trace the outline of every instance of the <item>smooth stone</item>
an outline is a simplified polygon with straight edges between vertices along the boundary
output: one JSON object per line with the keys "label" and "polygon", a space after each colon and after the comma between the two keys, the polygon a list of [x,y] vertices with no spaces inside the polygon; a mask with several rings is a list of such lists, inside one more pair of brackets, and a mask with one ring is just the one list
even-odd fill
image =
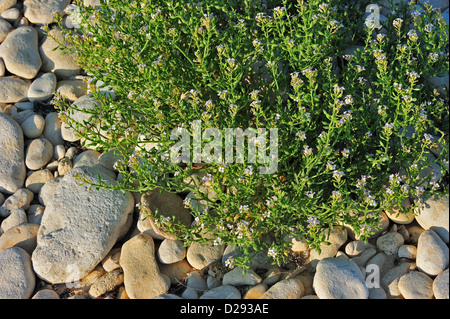
{"label": "smooth stone", "polygon": [[185,258],[186,254],[186,249],[182,241],[165,239],[159,247],[157,254],[159,261],[165,264],[169,264],[174,263],[180,261]]}
{"label": "smooth stone", "polygon": [[29,110],[33,111],[34,107],[34,103],[30,102],[18,102],[20,103],[15,103],[16,108],[23,111],[25,110]]}
{"label": "smooth stone", "polygon": [[117,287],[124,283],[124,277],[123,273],[119,268],[110,272],[108,272],[102,276],[90,287],[89,292],[89,296],[92,298],[97,298],[102,295],[114,290]]}
{"label": "smooth stone", "polygon": [[31,191],[25,188],[21,188],[15,192],[15,193],[8,197],[0,208],[0,217],[5,217],[9,216],[10,212],[15,209],[20,208],[25,211],[29,208],[30,204],[33,199],[34,195]]}
{"label": "smooth stone", "polygon": [[58,163],[58,168],[57,170],[59,174],[59,176],[63,176],[67,173],[73,168],[73,164],[72,163],[68,158],[64,157]]}
{"label": "smooth stone", "polygon": [[398,287],[398,283],[401,277],[415,267],[414,263],[408,262],[404,262],[388,270],[385,274],[381,276],[380,284],[386,293],[387,299],[392,299],[400,297],[401,293]]}
{"label": "smooth stone", "polygon": [[32,139],[37,138],[41,135],[44,129],[45,125],[45,120],[41,115],[37,114],[33,114],[24,121],[21,125],[22,130],[25,137]]}
{"label": "smooth stone", "polygon": [[350,260],[354,262],[359,266],[360,266],[364,267],[370,258],[374,256],[377,252],[378,251],[374,248],[369,248],[365,250],[361,253],[361,254],[350,259]]}
{"label": "smooth stone", "polygon": [[398,253],[399,258],[407,258],[412,260],[416,260],[417,250],[416,246],[412,245],[403,245],[399,248]]}
{"label": "smooth stone", "polygon": [[38,38],[36,30],[32,27],[28,26],[22,26],[9,33],[4,41],[0,45],[0,57],[3,59],[6,69],[13,74],[25,79],[32,79],[36,76],[42,65],[42,61],[38,49]]}
{"label": "smooth stone", "polygon": [[167,276],[170,280],[171,281],[171,285],[176,285],[186,280],[188,273],[192,272],[194,270],[192,266],[185,260],[187,259],[184,259],[176,263],[170,264],[159,264],[160,272],[163,274]]}
{"label": "smooth stone", "polygon": [[399,280],[398,284],[398,288],[402,296],[406,299],[433,299],[433,288],[432,290],[433,281],[430,277],[423,273],[418,271],[412,271],[402,276]]}
{"label": "smooth stone", "polygon": [[188,209],[184,207],[183,200],[177,195],[157,188],[142,195],[141,200],[141,204],[148,210],[149,214],[147,219],[155,232],[159,235],[172,240],[176,240],[175,236],[167,233],[156,226],[152,217],[153,216],[160,218],[168,217],[173,218],[187,227],[190,226],[192,217]]}
{"label": "smooth stone", "polygon": [[244,299],[260,299],[261,297],[268,289],[267,285],[263,283],[261,283],[250,288],[245,294],[243,298]]}
{"label": "smooth stone", "polygon": [[51,145],[62,145],[65,143],[63,137],[62,139],[61,130],[61,122],[60,120],[57,112],[51,112],[46,115],[45,120],[45,126],[43,132],[43,136],[53,144]]}
{"label": "smooth stone", "polygon": [[174,294],[164,294],[157,296],[151,299],[162,300],[167,300],[180,299],[184,299],[179,296]]}
{"label": "smooth stone", "polygon": [[27,216],[27,219],[28,223],[32,224],[36,224],[40,225],[41,223],[42,217],[45,210],[45,207],[41,205],[37,204],[32,204],[26,212]]}
{"label": "smooth stone", "polygon": [[398,252],[399,247],[403,245],[404,243],[404,239],[402,235],[396,232],[389,232],[379,237],[376,242],[377,248],[382,251],[388,255],[396,255]]}
{"label": "smooth stone", "polygon": [[193,271],[189,273],[188,272],[186,279],[186,286],[196,291],[198,295],[202,295],[206,290],[207,292],[207,283],[205,279],[203,277],[201,272],[197,271]]}
{"label": "smooth stone", "polygon": [[30,190],[34,193],[37,194],[45,183],[50,180],[54,177],[52,173],[47,169],[40,169],[42,170],[35,171],[30,174],[27,178],[25,182],[25,187]]}
{"label": "smooth stone", "polygon": [[53,156],[53,145],[47,139],[43,138],[37,138],[32,141],[27,148],[25,154],[25,164],[28,169],[33,170],[37,170],[42,168],[48,163],[49,163]]}
{"label": "smooth stone", "polygon": [[11,247],[19,247],[25,250],[30,256],[36,247],[36,243],[37,235],[39,229],[39,225],[33,224],[23,223],[23,224],[13,227],[7,230],[0,238],[0,252]]}
{"label": "smooth stone", "polygon": [[[6,73],[6,70],[3,59],[1,57],[0,60],[0,77],[4,77]],[[5,113],[4,111],[3,113]]]}
{"label": "smooth stone", "polygon": [[124,283],[126,292],[131,299],[150,299],[165,293],[169,290],[171,282],[169,277],[160,272],[156,259],[154,242],[151,236],[147,234],[141,233],[128,240],[123,244],[120,259],[120,264],[124,273]]}
{"label": "smooth stone", "polygon": [[[14,227],[27,222],[27,216],[26,212],[22,209],[21,208],[17,208],[13,210],[12,210],[9,216],[2,221],[1,223],[0,230],[0,234],[5,232],[10,229]],[[2,236],[1,238],[0,236],[0,242],[1,240]]]}
{"label": "smooth stone", "polygon": [[261,278],[254,270],[250,269],[246,270],[245,275],[243,272],[243,268],[235,267],[230,271],[224,274],[222,283],[225,285],[240,286],[249,285],[251,286],[256,285],[262,282]]}
{"label": "smooth stone", "polygon": [[[399,208],[397,204],[394,204],[391,209],[385,211],[386,214],[390,220],[397,224],[409,224],[413,222],[415,217],[414,216],[413,211],[411,211],[405,214],[400,212]],[[411,206],[411,204],[408,198],[407,198],[402,201],[401,206],[406,208]]]}
{"label": "smooth stone", "polygon": [[121,248],[119,247],[111,250],[108,254],[102,261],[102,266],[105,270],[105,271],[109,272],[116,269],[120,267],[119,260],[120,260]]}
{"label": "smooth stone", "polygon": [[129,222],[134,208],[134,200],[131,193],[104,189],[91,189],[88,184],[82,184],[77,176],[82,176],[87,182],[98,182],[97,174],[107,186],[115,183],[115,181],[89,167],[79,167],[73,169],[62,178],[45,207],[45,211],[38,234],[37,246],[32,256],[35,273],[42,279],[51,283],[64,283],[69,279],[75,281],[87,275],[102,261],[118,240],[128,231],[130,226]]}
{"label": "smooth stone", "polygon": [[23,249],[19,247],[11,247],[0,252],[0,269],[2,270],[0,273],[0,299],[28,299],[32,296],[36,282],[35,276],[33,272],[30,255]]}
{"label": "smooth stone", "polygon": [[44,1],[40,0],[25,0],[23,4],[24,10],[24,15],[32,24],[43,25],[47,25],[55,22],[54,11],[60,15],[64,13],[63,10],[70,4],[71,0],[48,0]]}
{"label": "smooth stone", "polygon": [[338,258],[324,258],[317,265],[313,283],[314,290],[320,299],[367,299],[369,295],[368,288],[366,284],[365,279],[357,264],[352,261]]}
{"label": "smooth stone", "polygon": [[305,295],[305,289],[301,281],[297,279],[286,279],[280,281],[276,283],[271,287],[264,293],[263,293],[259,299],[299,299]]}
{"label": "smooth stone", "polygon": [[52,29],[48,32],[50,36],[45,36],[45,37],[42,43],[39,47],[39,52],[41,56],[42,60],[42,66],[41,71],[46,72],[52,72],[56,75],[58,79],[66,79],[71,76],[78,75],[81,69],[76,63],[74,57],[68,53],[64,55],[62,53],[64,52],[58,49],[59,43],[57,42],[64,43],[64,37],[62,33],[59,29]]}
{"label": "smooth stone", "polygon": [[449,249],[448,247],[439,236],[437,233],[431,230],[426,230],[420,235],[417,246],[417,250],[416,263],[419,270],[431,276],[435,276],[439,274],[448,267],[449,263]]}
{"label": "smooth stone", "polygon": [[16,8],[13,7],[1,13],[0,14],[0,18],[4,19],[10,23],[16,25],[16,23],[20,16],[20,11]]}
{"label": "smooth stone", "polygon": [[0,195],[0,206],[3,205],[3,204],[5,200],[4,196],[1,192]]}
{"label": "smooth stone", "polygon": [[112,149],[102,153],[98,158],[99,163],[106,168],[110,170],[117,171],[114,167],[116,162],[122,159],[123,158],[119,155],[116,155],[114,149]]}
{"label": "smooth stone", "polygon": [[28,89],[30,85],[30,81],[14,76],[4,76],[0,78],[0,86],[3,90],[0,90],[0,103],[14,103],[21,102],[27,100],[27,95]]}
{"label": "smooth stone", "polygon": [[37,78],[32,82],[30,86],[27,94],[29,101],[33,102],[36,101],[44,101],[49,99],[52,97],[56,87],[57,80],[55,74],[51,73],[46,73]]}
{"label": "smooth stone", "polygon": [[186,259],[190,265],[196,269],[200,270],[211,265],[216,262],[221,260],[222,254],[224,250],[224,245],[214,245],[211,234],[205,231],[202,235],[205,238],[212,239],[204,243],[195,242],[191,243],[187,249]]}
{"label": "smooth stone", "polygon": [[276,266],[275,266],[268,268],[264,275],[262,283],[268,285],[266,286],[270,286],[274,284],[279,280],[281,273],[280,267]]}
{"label": "smooth stone", "polygon": [[60,299],[60,296],[54,290],[48,289],[44,289],[39,291],[30,299]]}
{"label": "smooth stone", "polygon": [[62,144],[58,145],[55,145],[54,148],[54,153],[53,151],[54,156],[53,158],[57,160],[61,160],[65,155],[65,149],[64,145],[60,145]]}
{"label": "smooth stone", "polygon": [[335,226],[326,230],[326,237],[325,241],[331,244],[320,243],[320,252],[315,249],[311,249],[309,257],[310,263],[312,267],[316,267],[319,261],[325,258],[335,257],[338,251],[342,245],[346,242],[348,237],[347,232],[347,228],[339,226]]}
{"label": "smooth stone", "polygon": [[449,244],[449,198],[445,197],[439,198],[436,195],[432,197],[428,197],[424,199],[425,207],[422,209],[416,209],[416,215],[417,213],[416,219],[418,223],[422,228],[426,230],[431,229],[439,235],[445,243]]}
{"label": "smooth stone", "polygon": [[2,43],[6,37],[9,32],[12,28],[11,24],[7,21],[3,19],[0,18],[0,43]]}
{"label": "smooth stone", "polygon": [[108,176],[112,179],[116,179],[116,174],[112,171],[106,168],[100,164],[98,159],[100,155],[100,153],[94,150],[86,150],[78,155],[73,161],[73,168],[79,167],[82,166],[88,166]]}
{"label": "smooth stone", "polygon": [[436,299],[449,299],[449,270],[448,268],[442,272],[437,276],[435,278],[433,282],[433,292]]}
{"label": "smooth stone", "polygon": [[18,0],[0,0],[0,13],[2,13],[7,10],[16,5],[17,1]]}
{"label": "smooth stone", "polygon": [[204,293],[199,299],[241,299],[241,294],[239,290],[233,286],[228,285],[224,285],[212,289]]}
{"label": "smooth stone", "polygon": [[197,291],[195,289],[188,287],[184,290],[184,291],[181,296],[184,299],[198,299],[199,297]]}
{"label": "smooth stone", "polygon": [[[0,113],[0,149],[2,150],[0,153],[0,192],[7,194],[12,194],[22,187],[24,183],[26,175],[26,169],[24,161],[24,142],[22,130],[17,122],[16,122],[7,115]],[[1,86],[1,78],[0,79],[0,88]]]}
{"label": "smooth stone", "polygon": [[448,94],[448,90],[447,89],[449,86],[449,74],[448,72],[441,77],[439,76],[435,76],[428,78],[428,81],[430,85],[434,88],[441,94]]}
{"label": "smooth stone", "polygon": [[[85,112],[94,110],[97,108],[97,104],[96,99],[89,95],[84,95],[72,103],[73,110],[71,110],[69,115],[68,115],[73,123],[77,123],[82,124],[85,122],[89,123],[91,118],[92,114]],[[61,130],[62,138],[67,141],[71,142],[75,142],[81,139],[81,138],[68,124],[63,122],[61,126]],[[85,132],[85,126],[79,128],[79,133],[84,134]]]}
{"label": "smooth stone", "polygon": [[79,80],[61,80],[63,81],[58,81],[57,84],[56,90],[62,97],[71,102],[75,101],[82,96],[87,94],[86,93],[87,86],[83,81]]}
{"label": "smooth stone", "polygon": [[365,243],[365,242],[360,240],[356,240],[348,243],[345,247],[345,253],[350,257],[354,257],[360,254],[365,250],[369,248],[374,248],[374,246],[373,245],[369,243]]}
{"label": "smooth stone", "polygon": [[382,287],[376,287],[378,288],[373,287],[375,288],[369,288],[369,298],[367,299],[387,299],[387,297],[386,293]]}

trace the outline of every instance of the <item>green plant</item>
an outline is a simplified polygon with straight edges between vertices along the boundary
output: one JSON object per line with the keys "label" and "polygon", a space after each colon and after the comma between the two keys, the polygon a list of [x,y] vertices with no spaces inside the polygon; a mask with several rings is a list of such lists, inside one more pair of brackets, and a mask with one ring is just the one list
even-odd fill
{"label": "green plant", "polygon": [[[312,248],[317,249],[327,240],[326,227],[344,224],[365,239],[379,227],[380,212],[411,197],[414,205],[399,212],[404,213],[423,204],[423,198],[429,194],[449,195],[443,184],[448,175],[448,96],[430,88],[426,78],[448,72],[448,29],[438,12],[427,7],[419,16],[412,4],[405,5],[383,23],[383,31],[371,30],[364,26],[363,12],[345,1],[236,1],[204,0],[193,3],[182,1],[122,1],[101,1],[101,8],[80,7],[79,31],[63,29],[66,41],[60,45],[92,76],[88,82],[90,93],[98,101],[95,110],[83,111],[89,114],[89,121],[77,122],[72,117],[74,106],[56,97],[55,102],[64,121],[82,136],[85,145],[93,145],[104,151],[114,150],[121,159],[115,164],[122,177],[116,188],[144,193],[157,187],[179,193],[193,192],[184,201],[191,208],[194,221],[190,228],[156,214],[151,216],[161,227],[187,243],[213,240],[215,244],[233,244],[241,248],[243,255],[228,262],[246,268],[256,253],[264,251],[278,263],[285,261],[290,251],[289,235],[303,237]],[[244,162],[225,163],[223,157],[213,161],[175,163],[168,160],[176,142],[171,136],[175,128],[190,129],[193,122],[200,120],[202,130],[215,127],[225,136],[225,128],[278,129],[277,156],[269,159],[277,162],[277,170],[271,174],[260,174],[257,169],[268,162],[249,161],[246,143]],[[353,54],[343,54],[354,37],[362,39],[361,48]],[[428,173],[434,162],[438,164],[443,176],[438,182]],[[97,81],[114,90],[116,99],[101,93]],[[203,135],[201,148],[211,142],[211,137]],[[108,187],[100,181],[94,187]]]}

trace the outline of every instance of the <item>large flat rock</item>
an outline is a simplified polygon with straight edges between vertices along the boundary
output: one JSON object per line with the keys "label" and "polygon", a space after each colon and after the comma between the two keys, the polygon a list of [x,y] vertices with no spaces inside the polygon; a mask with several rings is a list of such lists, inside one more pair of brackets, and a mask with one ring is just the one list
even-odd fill
{"label": "large flat rock", "polygon": [[120,191],[90,188],[88,184],[81,185],[81,181],[76,176],[82,176],[91,181],[96,181],[99,173],[105,183],[115,183],[112,179],[93,168],[82,166],[73,169],[67,173],[58,185],[47,204],[38,234],[37,241],[37,246],[32,255],[34,270],[39,277],[51,283],[63,283],[80,279],[92,271],[102,260],[106,256],[118,239],[126,233],[130,225],[130,220],[134,206],[133,196],[128,192],[123,193]]}

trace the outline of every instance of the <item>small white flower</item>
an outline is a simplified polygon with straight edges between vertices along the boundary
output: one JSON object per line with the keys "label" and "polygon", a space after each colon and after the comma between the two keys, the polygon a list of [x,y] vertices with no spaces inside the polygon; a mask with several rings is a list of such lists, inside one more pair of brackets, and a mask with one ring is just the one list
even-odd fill
{"label": "small white flower", "polygon": [[308,226],[306,227],[310,228],[316,226],[318,226],[320,223],[320,219],[319,221],[318,217],[313,215],[314,216],[310,216],[307,220]]}

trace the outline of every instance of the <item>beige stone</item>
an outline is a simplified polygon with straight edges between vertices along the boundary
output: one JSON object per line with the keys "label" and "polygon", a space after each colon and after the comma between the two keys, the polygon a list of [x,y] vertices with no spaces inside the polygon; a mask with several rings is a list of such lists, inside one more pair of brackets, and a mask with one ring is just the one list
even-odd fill
{"label": "beige stone", "polygon": [[124,273],[124,283],[127,294],[131,299],[150,299],[165,293],[170,289],[170,278],[160,272],[155,256],[155,247],[153,239],[150,235],[142,233],[133,237],[123,244],[120,259],[120,264]]}

